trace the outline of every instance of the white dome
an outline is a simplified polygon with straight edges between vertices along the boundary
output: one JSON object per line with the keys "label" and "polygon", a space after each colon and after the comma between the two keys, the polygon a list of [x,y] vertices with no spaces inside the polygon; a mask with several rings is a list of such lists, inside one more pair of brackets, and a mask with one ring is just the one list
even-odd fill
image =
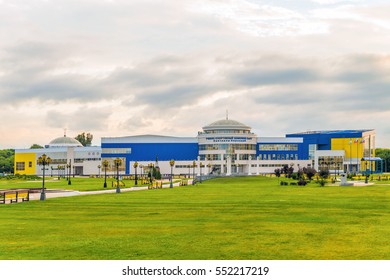
{"label": "white dome", "polygon": [[204,131],[215,130],[249,130],[252,128],[248,126],[237,121],[228,119],[223,119],[225,120],[219,120],[208,125],[204,127],[203,128]]}
{"label": "white dome", "polygon": [[82,147],[83,145],[77,140],[76,139],[64,136],[65,137],[60,137],[52,140],[49,144],[48,146],[51,147]]}

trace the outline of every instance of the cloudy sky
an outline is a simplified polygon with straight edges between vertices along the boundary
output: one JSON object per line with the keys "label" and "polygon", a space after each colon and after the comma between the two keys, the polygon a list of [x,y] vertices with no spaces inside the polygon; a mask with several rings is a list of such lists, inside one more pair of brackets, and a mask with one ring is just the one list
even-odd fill
{"label": "cloudy sky", "polygon": [[139,134],[157,134],[177,136],[195,136],[202,127],[216,120],[224,119],[227,109],[231,118],[249,125],[258,136],[283,136],[288,133],[310,130],[375,128],[377,132],[377,147],[390,147],[390,2],[386,0],[168,0],[0,0],[0,148],[27,148],[34,143],[44,145],[54,138],[62,136],[66,127],[68,136],[75,136],[84,131],[94,134],[94,144],[99,145],[101,136],[123,136]]}

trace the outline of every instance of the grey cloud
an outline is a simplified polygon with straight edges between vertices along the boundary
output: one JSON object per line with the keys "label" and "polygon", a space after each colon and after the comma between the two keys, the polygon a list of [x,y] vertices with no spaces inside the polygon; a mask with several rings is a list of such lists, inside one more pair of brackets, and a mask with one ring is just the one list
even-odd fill
{"label": "grey cloud", "polygon": [[274,71],[270,71],[267,69],[250,69],[243,72],[237,74],[232,78],[242,85],[253,86],[257,86],[275,84],[291,84],[302,83],[313,82],[317,77],[316,73],[307,69],[286,69]]}
{"label": "grey cloud", "polygon": [[287,89],[284,89],[283,92],[275,92],[265,93],[252,94],[252,98],[254,99],[256,103],[263,104],[276,104],[282,106],[299,106],[316,103],[323,101],[323,95],[319,94],[312,89],[303,89],[300,91],[293,89],[291,91],[287,91]]}
{"label": "grey cloud", "polygon": [[207,87],[204,87],[201,85],[178,85],[162,91],[157,91],[144,94],[138,98],[142,103],[151,104],[158,104],[159,106],[163,106],[174,107],[192,103],[196,102],[197,99],[209,93],[211,88]]}
{"label": "grey cloud", "polygon": [[107,120],[111,113],[110,110],[106,110],[99,108],[81,108],[76,111],[70,111],[62,112],[55,110],[51,110],[47,112],[45,120],[48,126],[55,128],[67,128],[74,131],[87,131],[98,130],[106,127]]}

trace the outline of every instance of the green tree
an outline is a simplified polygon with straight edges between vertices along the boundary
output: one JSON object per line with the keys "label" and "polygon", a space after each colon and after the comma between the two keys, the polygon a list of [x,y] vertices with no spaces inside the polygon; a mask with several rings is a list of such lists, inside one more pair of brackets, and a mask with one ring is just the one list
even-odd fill
{"label": "green tree", "polygon": [[14,157],[15,151],[12,149],[6,149],[4,150],[0,150],[0,173],[13,173],[14,169]]}
{"label": "green tree", "polygon": [[383,161],[384,167],[384,172],[389,172],[390,170],[390,149],[382,148],[377,148],[375,151],[376,156],[381,158],[384,162]]}
{"label": "green tree", "polygon": [[311,181],[313,177],[314,177],[317,172],[314,168],[310,167],[305,168],[307,167],[303,168],[304,175],[305,173],[307,177],[310,181]]}
{"label": "green tree", "polygon": [[83,146],[90,146],[92,142],[93,136],[92,134],[83,132],[83,133],[80,134],[75,137],[75,139],[79,141]]}
{"label": "green tree", "polygon": [[44,147],[38,144],[34,144],[32,145],[31,145],[30,149],[40,149],[44,148]]}

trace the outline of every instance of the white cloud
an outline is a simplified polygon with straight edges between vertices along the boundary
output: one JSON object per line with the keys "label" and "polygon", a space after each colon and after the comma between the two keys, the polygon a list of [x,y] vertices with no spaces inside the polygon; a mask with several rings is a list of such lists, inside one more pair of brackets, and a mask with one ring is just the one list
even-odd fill
{"label": "white cloud", "polygon": [[326,33],[328,30],[327,25],[322,22],[298,12],[278,6],[266,5],[262,5],[243,0],[235,1],[204,1],[194,4],[193,10],[214,16],[233,28],[250,35],[263,37],[274,36],[290,36]]}

